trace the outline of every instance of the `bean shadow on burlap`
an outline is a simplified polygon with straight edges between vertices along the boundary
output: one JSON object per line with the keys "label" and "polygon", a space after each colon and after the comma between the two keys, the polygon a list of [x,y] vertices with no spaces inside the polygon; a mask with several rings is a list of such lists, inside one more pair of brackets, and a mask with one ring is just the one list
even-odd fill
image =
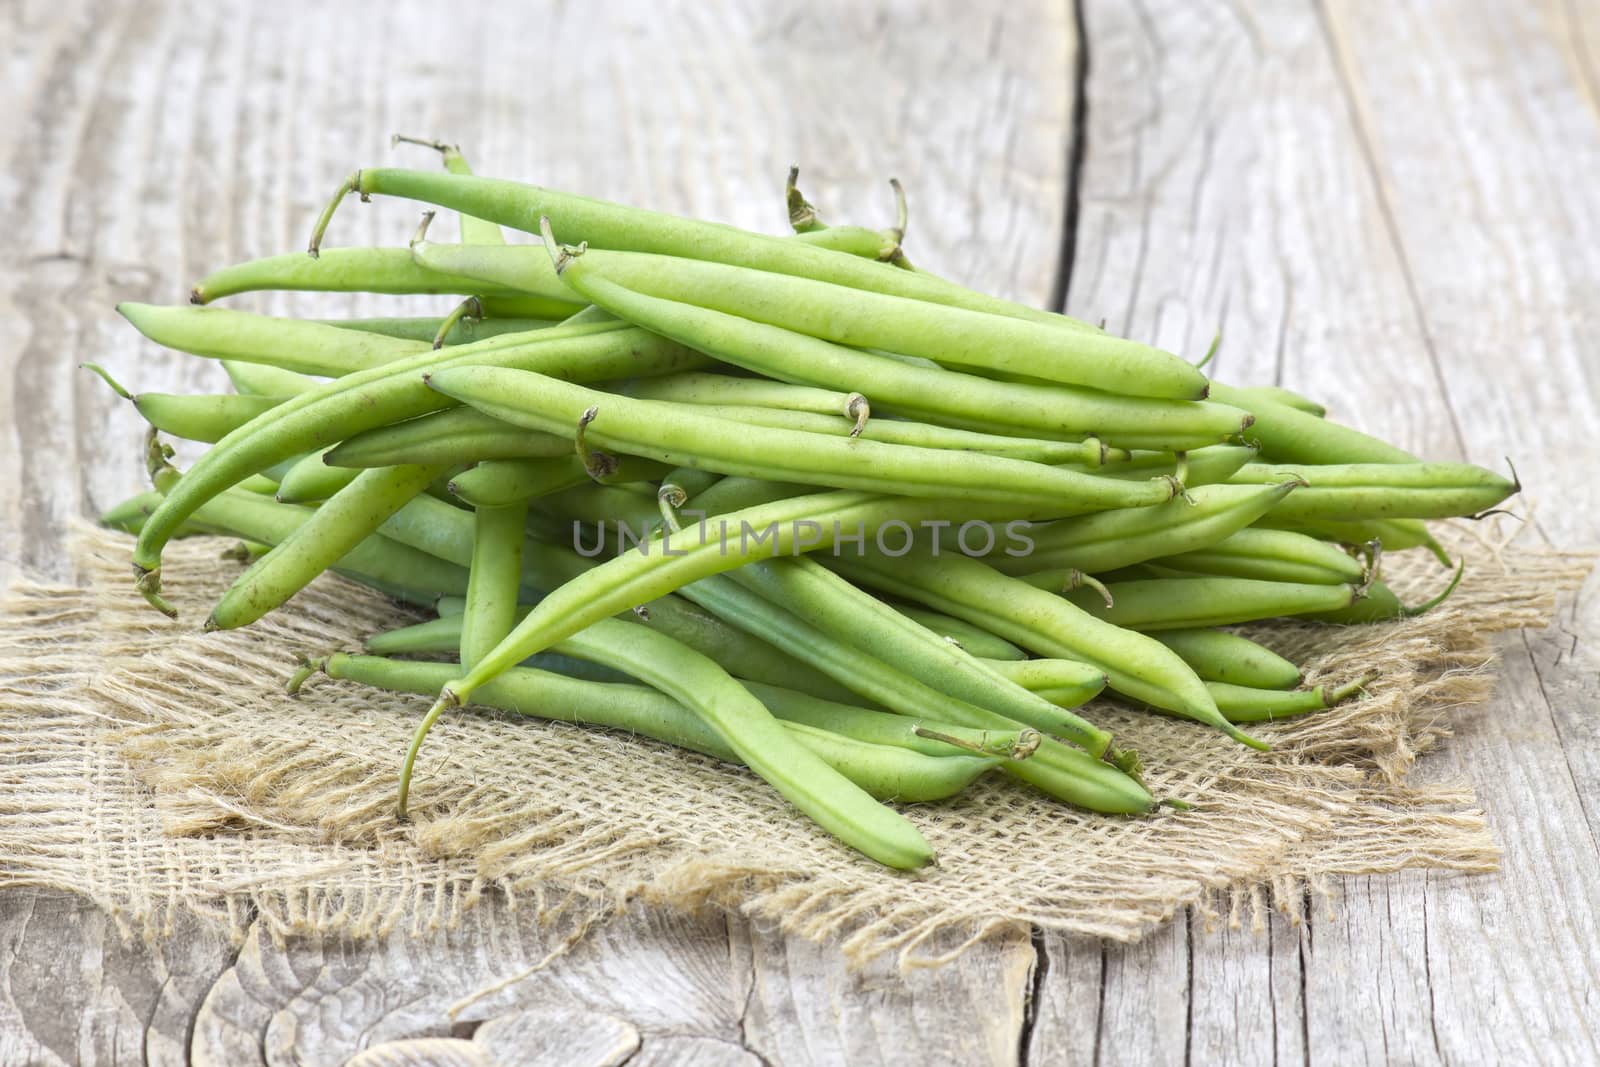
{"label": "bean shadow on burlap", "polygon": [[[294,699],[281,686],[299,657],[360,648],[361,638],[420,616],[331,575],[247,631],[199,634],[198,621],[238,571],[211,538],[174,543],[163,570],[181,618],[171,622],[150,611],[129,587],[127,537],[81,524],[71,539],[80,585],[16,583],[0,612],[0,884],[60,887],[92,898],[132,936],[160,937],[183,914],[213,918],[238,937],[253,919],[280,936],[301,932],[363,936],[448,926],[485,894],[498,894],[580,934],[636,900],[681,909],[724,907],[805,937],[834,940],[854,965],[895,953],[902,967],[940,963],[977,939],[1027,925],[1130,942],[1190,905],[1217,922],[1261,924],[1270,907],[1296,915],[1326,892],[1331,877],[1421,867],[1471,872],[1493,870],[1499,855],[1468,783],[1408,784],[1413,761],[1448,735],[1451,710],[1487,699],[1495,685],[1496,633],[1549,623],[1559,594],[1582,584],[1591,556],[1506,546],[1489,527],[1453,527],[1448,545],[1468,558],[1467,579],[1447,605],[1419,619],[1354,628],[1280,622],[1246,631],[1307,666],[1309,680],[1338,682],[1378,671],[1365,696],[1327,712],[1260,728],[1275,750],[1257,754],[1200,725],[1096,701],[1084,712],[1141,753],[1152,792],[1189,801],[1195,808],[1130,819],[1079,813],[995,774],[950,801],[904,809],[938,852],[938,865],[913,875],[888,871],[839,846],[746,770],[634,736],[468,707],[443,718],[419,759],[411,823],[397,823],[393,808],[400,759],[427,700],[316,678]],[[1389,560],[1390,583],[1410,602],[1439,589],[1449,576],[1423,553]]]}

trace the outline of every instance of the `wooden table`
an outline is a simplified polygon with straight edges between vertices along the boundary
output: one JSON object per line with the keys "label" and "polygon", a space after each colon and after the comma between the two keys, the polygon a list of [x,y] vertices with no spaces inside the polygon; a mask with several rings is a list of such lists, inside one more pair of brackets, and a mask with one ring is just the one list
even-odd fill
{"label": "wooden table", "polygon": [[[101,357],[147,388],[216,387],[215,367],[152,356],[109,311],[115,299],[181,300],[188,282],[223,261],[299,248],[315,209],[349,168],[386,161],[393,130],[459,139],[482,169],[759,228],[780,227],[782,173],[793,160],[828,218],[887,222],[889,173],[908,183],[914,258],[975,285],[1068,310],[1193,357],[1223,328],[1222,372],[1238,381],[1283,383],[1327,400],[1338,416],[1433,458],[1518,463],[1539,532],[1566,546],[1594,542],[1600,513],[1600,5],[1585,0],[1199,3],[899,3],[531,4],[518,16],[491,4],[11,2],[0,6],[3,47],[0,204],[13,240],[0,272],[0,410],[4,414],[0,578],[21,568],[62,575],[61,524],[112,502],[139,484],[134,415],[74,365]],[[633,914],[519,987],[516,1011],[453,1030],[442,1012],[466,978],[538,957],[542,933],[493,906],[448,936],[353,946],[251,937],[240,951],[194,927],[153,948],[120,943],[104,915],[74,899],[28,889],[0,890],[0,1063],[338,1063],[366,1048],[379,1063],[488,1062],[468,1052],[520,1046],[525,1063],[1594,1062],[1600,1055],[1600,716],[1600,601],[1591,587],[1550,630],[1507,641],[1498,698],[1455,714],[1456,737],[1418,773],[1474,780],[1505,852],[1501,874],[1472,878],[1425,872],[1344,881],[1333,919],[1211,933],[1191,914],[1132,947],[1026,935],[976,947],[959,964],[898,979],[886,968],[850,977],[833,949],[774,936],[735,918]],[[391,203],[344,209],[337,240],[398,243],[411,229],[411,206]]]}

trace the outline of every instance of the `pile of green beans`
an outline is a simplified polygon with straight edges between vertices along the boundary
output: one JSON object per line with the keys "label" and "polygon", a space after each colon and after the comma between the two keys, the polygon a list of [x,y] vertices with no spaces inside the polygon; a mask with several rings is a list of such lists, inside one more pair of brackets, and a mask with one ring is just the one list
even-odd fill
{"label": "pile of green beans", "polygon": [[[911,870],[930,862],[934,850],[900,806],[945,801],[990,772],[1105,817],[1135,817],[1186,800],[1153,795],[1140,778],[1141,759],[1093,720],[1096,697],[1194,721],[1259,750],[1270,744],[1244,727],[1327,708],[1360,692],[1369,677],[1304,686],[1302,667],[1226,627],[1294,616],[1347,626],[1402,618],[1435,605],[1405,606],[1380,579],[1383,554],[1425,547],[1450,564],[1424,523],[1496,509],[1520,485],[1469,463],[1432,463],[1328,418],[1323,405],[1280,386],[1227,387],[1176,355],[1074,319],[977,292],[911,266],[904,195],[893,227],[824,226],[790,174],[784,197],[795,233],[772,236],[475,175],[456,147],[421,141],[441,152],[445,170],[358,170],[317,220],[309,254],[276,254],[221,268],[193,285],[192,305],[261,290],[452,296],[433,316],[283,319],[218,307],[120,305],[131,325],[157,345],[221,362],[234,391],[193,397],[129,392],[102,367],[86,364],[151,424],[146,463],[154,487],[106,511],[103,522],[133,534],[136,590],[164,612],[162,550],[173,537],[216,533],[240,539],[229,555],[249,563],[205,619],[208,630],[251,625],[329,570],[435,615],[301,666],[289,684],[295,693],[313,676],[435,697],[400,766],[398,813],[403,819],[430,726],[465,702],[638,735],[750,769],[825,832],[883,865]],[[409,246],[320,248],[340,200],[348,193],[407,197],[429,206]],[[437,208],[460,213],[460,242],[427,237]],[[186,472],[158,433],[210,446]],[[508,244],[506,225],[542,240]]]}

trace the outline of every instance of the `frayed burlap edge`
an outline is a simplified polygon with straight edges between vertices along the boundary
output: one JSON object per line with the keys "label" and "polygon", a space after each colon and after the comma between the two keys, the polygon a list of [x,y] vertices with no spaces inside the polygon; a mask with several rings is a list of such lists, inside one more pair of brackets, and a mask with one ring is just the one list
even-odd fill
{"label": "frayed burlap edge", "polygon": [[[1449,709],[1485,700],[1494,687],[1494,633],[1548,622],[1558,593],[1582,583],[1590,557],[1455,537],[1470,559],[1468,581],[1446,607],[1418,620],[1358,629],[1276,624],[1258,635],[1332,681],[1382,669],[1364,700],[1266,729],[1276,750],[1262,757],[1195,725],[1106,705],[1090,711],[1145,754],[1154,790],[1196,802],[1196,811],[1125,820],[1074,813],[1002,780],[981,782],[958,800],[907,810],[940,853],[940,866],[918,875],[893,874],[851,854],[798,818],[747,772],[637,738],[472,710],[444,720],[419,767],[417,821],[403,827],[391,817],[398,756],[425,701],[324,682],[292,701],[278,687],[297,655],[357,647],[363,635],[407,621],[403,608],[330,577],[246,633],[195,634],[193,624],[236,572],[207,540],[173,546],[166,571],[185,618],[173,624],[148,611],[127,587],[127,539],[83,525],[72,538],[82,588],[19,582],[0,614],[0,818],[0,883],[64,887],[90,897],[133,935],[160,936],[182,912],[218,919],[237,935],[254,918],[280,937],[297,931],[362,935],[448,926],[487,892],[579,933],[636,898],[674,908],[729,908],[805,937],[837,939],[853,963],[896,952],[903,967],[943,961],[951,930],[975,939],[1022,925],[1129,941],[1191,904],[1215,922],[1258,924],[1271,907],[1295,914],[1336,876],[1427,866],[1464,871],[1492,870],[1498,854],[1468,785],[1408,786],[1404,780],[1416,757],[1448,734]],[[1424,560],[1405,560],[1393,581],[1410,597],[1443,580]]]}

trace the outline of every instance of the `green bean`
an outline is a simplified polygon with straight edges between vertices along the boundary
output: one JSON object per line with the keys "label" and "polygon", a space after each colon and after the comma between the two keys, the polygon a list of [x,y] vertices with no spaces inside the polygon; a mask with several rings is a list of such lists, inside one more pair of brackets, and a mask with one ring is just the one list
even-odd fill
{"label": "green bean", "polygon": [[952,307],[960,307],[1054,325],[1067,330],[1093,329],[1077,320],[978,293],[933,276],[807,244],[802,240],[761,235],[720,224],[662,214],[513,182],[391,168],[371,168],[358,171],[345,180],[318,219],[308,247],[315,257],[328,223],[346,193],[393,195],[445,207],[537,235],[542,217],[549,216],[564,233],[579,234],[595,246],[685,256],[818,279],[869,291],[904,296]]}
{"label": "green bean", "polygon": [[279,484],[264,474],[257,474],[241,481],[237,487],[241,489],[260,494],[275,496]]}
{"label": "green bean", "polygon": [[[778,428],[865,437],[883,442],[972,451],[1050,463],[1075,463],[1090,467],[1127,460],[1129,454],[1091,439],[1078,442],[1035,439],[974,431],[885,417],[866,424],[856,400],[866,401],[859,393],[842,393],[766,380],[705,373],[693,373],[624,384],[617,392],[643,399],[668,400],[699,405],[711,416]],[[858,413],[849,412],[854,403]]]}
{"label": "green bean", "polygon": [[1142,631],[1220,626],[1282,616],[1309,615],[1348,607],[1360,598],[1356,588],[1346,585],[1288,583],[1236,578],[1196,577],[1116,581],[1107,584],[1114,605],[1107,607],[1096,590],[1081,590],[1067,594],[1068,601],[1112,624]]}
{"label": "green bean", "polygon": [[[428,604],[441,591],[464,594],[467,586],[467,571],[384,537],[367,537],[340,558],[330,569],[359,581],[381,587],[384,591],[405,590],[409,599]],[[308,509],[277,503],[261,495],[231,488],[209,499],[193,512],[194,520],[212,532],[221,532],[274,546],[285,541],[316,514]],[[167,496],[183,483],[181,479],[164,478]]]}
{"label": "green bean", "polygon": [[384,466],[402,462],[437,462],[464,466],[483,460],[565,457],[573,453],[571,438],[550,434],[532,433],[466,406],[437,411],[415,418],[369,429],[345,439],[322,457],[330,466],[355,467]]}
{"label": "green bean", "polygon": [[930,755],[898,747],[867,742],[802,723],[785,721],[781,724],[785,732],[847,780],[858,785],[876,799],[904,803],[932,802],[956,795],[976,778],[1000,764],[997,756],[961,754]]}
{"label": "green bean", "polygon": [[1168,482],[1125,483],[1012,459],[783,431],[713,419],[679,405],[615,396],[526,372],[462,366],[430,373],[426,379],[432,388],[504,420],[545,432],[570,432],[588,416],[587,433],[599,446],[672,464],[702,467],[721,472],[917,496],[961,497],[1029,503],[1045,500],[1059,501],[1061,514],[1113,506],[1136,506],[1170,498],[1172,489]]}
{"label": "green bean", "polygon": [[[1102,458],[1114,461],[1128,454],[1121,449],[1112,449],[1091,438],[1080,443],[991,434],[890,417],[878,417],[863,427],[862,437],[884,443],[974,452],[1051,464],[1074,464],[1073,468],[1096,474]],[[706,404],[700,409],[712,417],[781,429],[844,436],[854,436],[855,423],[852,419],[769,407]],[[646,390],[626,389],[624,394],[652,398]]]}
{"label": "green bean", "polygon": [[860,436],[870,417],[868,399],[857,392],[841,392],[762,379],[703,373],[693,373],[649,382],[629,383],[631,387],[620,390],[623,394],[642,399],[717,406],[738,405],[746,408],[777,409],[787,413],[842,417],[848,420],[850,437]]}
{"label": "green bean", "polygon": [[1064,715],[1020,686],[1010,683],[1006,674],[949,642],[809,559],[797,558],[752,563],[727,577],[838,641],[863,643],[871,647],[874,658],[884,660],[927,686],[953,698],[1077,743],[1096,757],[1110,749],[1111,735],[1074,715]]}
{"label": "green bean", "polygon": [[[944,508],[941,501],[920,501],[853,492],[830,492],[774,503],[723,516],[717,521],[718,536],[711,536],[712,523],[686,529],[667,540],[658,536],[613,558],[552,591],[501,645],[473,670],[440,693],[440,708],[469,697],[472,689],[523,658],[558,641],[597,620],[705,578],[763,558],[829,547],[844,529],[874,532],[884,523],[919,521],[923,515],[937,516]],[[741,535],[736,551],[730,551],[729,538],[733,529]],[[745,537],[746,531],[763,532],[761,539]]]}
{"label": "green bean", "polygon": [[[526,716],[616,729],[736,763],[743,761],[709,726],[674,699],[643,685],[577,679],[534,668],[516,668],[478,692],[473,702]],[[785,722],[791,737],[879,799],[930,800],[950,796],[997,762],[994,758],[936,755],[878,745]],[[373,656],[335,654],[307,665],[290,680],[291,693],[297,691],[311,672],[319,670],[331,677],[401,692],[431,695],[452,674],[452,664],[392,661]]]}
{"label": "green bean", "polygon": [[591,287],[605,288],[613,305],[626,308],[625,318],[733,364],[785,382],[862,393],[881,411],[892,411],[927,421],[972,431],[1078,441],[1091,435],[1120,448],[1196,449],[1241,433],[1251,422],[1248,413],[1216,404],[1114,396],[1095,390],[1053,385],[1021,385],[925,366],[832,343],[714,311],[646,296],[596,280]]}
{"label": "green bean", "polygon": [[1028,551],[1009,549],[991,556],[988,562],[1002,573],[1014,575],[1057,570],[1077,570],[1097,574],[1147,560],[1212,546],[1247,526],[1304,484],[1292,478],[1267,487],[1216,485],[1194,488],[1187,496],[1152,506],[1111,510],[1031,527],[1026,532]]}
{"label": "green bean", "polygon": [[[369,654],[385,656],[446,653],[456,657],[460,656],[465,598],[451,598],[462,611],[449,617],[445,616],[368,636],[362,643]],[[634,684],[636,679],[612,668],[558,653],[548,652],[538,654],[522,662],[522,666],[550,672],[581,680]],[[516,618],[528,610],[519,605]],[[452,677],[458,672],[453,669],[442,680]]]}
{"label": "green bean", "polygon": [[1207,682],[1208,686],[1224,715],[1234,723],[1250,723],[1268,721],[1326,709],[1358,693],[1373,679],[1369,676],[1338,687],[1317,686],[1311,689],[1285,692],[1271,689],[1260,689],[1220,682]]}
{"label": "green bean", "polygon": [[1300,684],[1301,672],[1298,666],[1248,638],[1215,629],[1177,629],[1156,632],[1151,635],[1179,655],[1203,680],[1271,690],[1289,689]]}
{"label": "green bean", "polygon": [[1422,520],[1409,519],[1369,520],[1357,523],[1325,522],[1305,523],[1282,520],[1270,513],[1258,520],[1257,525],[1262,527],[1287,529],[1305,533],[1318,538],[1353,545],[1363,545],[1377,540],[1385,551],[1396,551],[1425,546],[1444,567],[1455,567],[1447,551],[1431,536]]}
{"label": "green bean", "polygon": [[[644,613],[622,608],[618,617],[657,629],[713,659],[737,676],[805,692],[824,699],[848,703],[854,700],[853,692],[767,643],[755,638],[675,596],[666,595],[643,603]],[[380,530],[385,536],[445,560],[465,566],[470,564],[474,539],[470,514],[431,497],[417,497],[388,520]],[[555,589],[598,565],[567,547],[549,543],[527,543],[523,555],[523,585],[538,589]]]}
{"label": "green bean", "polygon": [[[312,452],[299,460],[285,473],[278,486],[275,495],[279,502],[289,504],[314,504],[326,500],[355,481],[362,471],[356,468],[328,466],[321,453]],[[383,469],[399,464],[384,464]],[[377,464],[372,469],[381,469]]]}
{"label": "green bean", "polygon": [[549,274],[549,283],[538,289],[514,290],[487,286],[481,281],[428,269],[415,261],[409,248],[354,247],[325,249],[317,258],[294,254],[267,257],[225,267],[203,278],[191,291],[191,303],[204,305],[226,296],[257,291],[359,292],[396,295],[429,294],[477,295],[497,298],[510,317],[558,319],[570,314],[584,303]]}
{"label": "green bean", "polygon": [[296,396],[324,384],[322,379],[264,364],[231,360],[224,360],[220,363],[237,392],[248,395],[282,397]]}
{"label": "green bean", "polygon": [[[1116,768],[1079,751],[1048,740],[1034,758],[1002,769],[1055,797],[1092,810],[1125,813],[1149,811],[1155,803],[1141,786]],[[460,534],[453,535],[455,550],[438,537],[447,534],[462,513],[429,498],[418,498],[386,525],[385,532],[436,551],[446,559],[459,552]],[[851,683],[858,691],[869,677],[888,669],[884,695],[887,700],[914,691],[917,683],[853,649],[836,644],[812,628],[817,640],[790,646],[796,654],[812,657],[824,654],[832,646],[848,659]],[[779,680],[786,674],[794,678],[797,671],[767,667],[758,675],[756,667],[764,658],[753,653],[771,646],[748,637],[753,646],[750,652],[735,652],[728,666],[751,679],[805,691],[823,699],[846,703],[856,700],[849,689],[838,695],[800,677],[792,681]],[[565,581],[559,592],[587,610],[594,600],[581,588],[573,588],[579,572],[569,568],[578,561],[569,553],[553,552],[531,558],[568,570],[535,579],[535,584],[551,588]],[[980,729],[1015,729],[1019,724],[972,707],[970,717],[958,720],[960,725]],[[682,625],[679,618],[661,608],[680,603],[674,596],[648,601],[650,627]],[[938,702],[942,712],[960,714],[963,704],[930,690],[930,700]],[[637,561],[681,561],[681,557],[662,557],[658,547],[649,558],[636,551],[630,554]],[[585,618],[573,619],[559,603],[554,606],[553,617],[582,627]],[[890,515],[918,517],[903,501],[887,510]],[[768,620],[794,616],[777,612],[762,601],[762,613]],[[727,637],[715,628],[707,636],[708,644],[723,645]],[[394,529],[397,519],[408,519],[412,528],[404,532]],[[750,524],[753,529],[765,529],[769,524],[765,516]],[[692,644],[692,637],[678,629],[673,636]],[[704,615],[704,623],[726,627],[712,616]],[[791,543],[771,546],[774,551],[793,549]],[[607,603],[626,604],[630,598],[624,595]],[[841,523],[852,522],[848,513],[842,513]],[[754,624],[755,619],[743,618],[740,625]],[[784,501],[784,509],[793,508],[792,502]],[[604,577],[615,578],[615,569]],[[548,602],[540,610],[550,611]],[[834,498],[845,494],[825,494]]]}
{"label": "green bean", "polygon": [[935,567],[926,553],[913,553],[895,559],[880,555],[851,559],[838,556],[827,559],[826,566],[861,584],[912,600],[979,625],[1041,656],[1080,661],[1104,671],[1110,688],[1169,711],[1212,725],[1245,744],[1262,748],[1263,744],[1225,724],[1199,679],[1177,656],[1147,636],[1109,624],[1072,603],[997,572],[981,561],[944,553]]}
{"label": "green bean", "polygon": [[463,669],[469,669],[509,634],[514,625],[521,579],[526,501],[501,506],[479,507],[474,514],[474,547],[460,639],[460,661]]}
{"label": "green bean", "polygon": [[80,366],[95,373],[121,397],[128,400],[151,427],[171,436],[212,444],[232,430],[282,403],[288,398],[233,394],[185,395],[150,392],[131,394],[100,366],[93,363],[85,363]]}
{"label": "green bean", "polygon": [[1106,674],[1098,668],[1077,661],[1064,659],[1028,659],[1019,661],[1005,660],[987,661],[987,666],[1013,683],[1037,694],[1049,693],[1051,702],[1063,707],[1078,707],[1097,696],[1106,687],[1108,680]]}
{"label": "green bean", "polygon": [[1308,483],[1308,488],[1279,503],[1274,509],[1279,522],[1354,521],[1396,518],[1439,518],[1471,515],[1494,507],[1521,489],[1519,483],[1477,466],[1455,463],[1293,465],[1248,464],[1232,476],[1233,484],[1261,484],[1298,476]]}
{"label": "green bean", "polygon": [[1325,622],[1348,624],[1379,622],[1419,616],[1433,609],[1450,597],[1458,586],[1464,573],[1464,560],[1458,563],[1453,577],[1442,592],[1415,607],[1406,607],[1389,586],[1381,581],[1373,581],[1366,589],[1362,597],[1346,607],[1314,613],[1307,616]]}
{"label": "green bean", "polygon": [[1153,559],[1151,564],[1188,573],[1310,584],[1362,584],[1367,576],[1362,563],[1338,547],[1305,535],[1287,531],[1254,528],[1241,530],[1206,548]]}
{"label": "green bean", "polygon": [[[809,663],[850,687],[856,693],[915,720],[929,711],[971,730],[1015,730],[1022,724],[991,711],[940,692],[849,643],[843,642],[720,576],[691,583],[680,591],[736,624],[784,644]],[[1003,764],[1001,770],[1066,803],[1098,811],[1122,813],[1149,811],[1154,804],[1146,790],[1114,765],[1047,737],[1034,757],[1020,763]]]}
{"label": "green bean", "polygon": [[786,187],[786,204],[793,233],[791,239],[803,241],[814,246],[825,247],[848,254],[890,262],[909,268],[900,246],[904,238],[906,223],[905,200],[898,182],[891,180],[900,210],[898,226],[885,231],[876,231],[854,226],[828,226],[821,221],[814,209],[799,192],[795,183],[799,168],[791,167]]}
{"label": "green bean", "polygon": [[[546,222],[542,233],[560,279],[592,302],[626,319],[626,311],[609,300],[618,289],[707,309],[853,347],[881,349],[981,371],[1020,372],[1067,384],[1127,395],[1179,400],[1204,400],[1209,390],[1204,375],[1178,357],[1143,344],[1090,331],[1061,329],[1055,326],[862,290],[829,282],[682,257],[557,246]],[[531,248],[496,251],[532,253]]]}
{"label": "green bean", "polygon": [[[932,858],[933,852],[919,832],[902,816],[881,805],[806,748],[796,743],[760,702],[713,661],[660,633],[635,627],[618,633],[623,624],[597,616],[589,627],[572,630],[559,641],[561,651],[622,668],[693,710],[738,756],[741,761],[829,833],[881,863],[900,869],[916,869]],[[441,700],[431,709],[416,732],[401,773],[398,809],[405,816],[410,777],[422,740],[447,703]],[[481,671],[497,657],[492,652],[468,677]],[[539,616],[542,605],[527,618]]]}
{"label": "green bean", "polygon": [[148,490],[139,493],[120,502],[100,514],[97,520],[101,525],[127,533],[137,534],[142,527],[145,521],[162,500],[162,494],[154,490]]}
{"label": "green bean", "polygon": [[139,591],[156,607],[171,615],[173,609],[159,596],[161,548],[187,516],[205,500],[238,481],[288,457],[327,446],[355,432],[451,406],[451,401],[428,389],[416,372],[430,366],[448,366],[458,359],[546,369],[566,375],[605,379],[657,369],[665,373],[693,365],[703,358],[643,332],[602,324],[540,331],[527,341],[503,337],[462,347],[444,358],[430,349],[395,364],[352,375],[298,396],[224,438],[200,459],[143,528],[132,558]]}
{"label": "green bean", "polygon": [[1023,660],[1028,658],[1027,653],[1012,643],[966,621],[912,604],[894,603],[893,608],[939,635],[958,644],[975,657],[988,660]]}
{"label": "green bean", "polygon": [[[455,476],[449,484],[449,490],[454,496],[475,507],[502,505],[514,501],[540,497],[590,482],[593,477],[584,461],[573,455],[557,458],[487,460]],[[646,480],[659,477],[670,469],[666,465],[629,456],[618,459],[605,481],[621,483]]]}
{"label": "green bean", "polygon": [[[324,325],[408,340],[431,343],[439,334],[446,320],[435,317],[391,317],[381,318],[320,319],[314,321]],[[510,333],[527,332],[559,325],[559,320],[531,318],[486,317],[474,319],[462,319],[452,325],[448,344],[468,343]]]}
{"label": "green bean", "polygon": [[[458,146],[445,143],[400,135],[392,137],[392,144],[407,143],[416,144],[431,148],[441,154],[443,166],[450,174],[472,175],[471,168]],[[470,244],[503,245],[506,239],[497,224],[463,213],[459,219],[462,243]]]}
{"label": "green bean", "polygon": [[[1017,760],[1030,758],[1043,740],[1032,728],[1004,730],[983,730],[823,700],[795,691],[757,683],[748,683],[748,688],[776,716],[786,722],[799,723],[865,742],[902,748],[932,756],[950,756],[965,751]],[[949,740],[935,740],[929,733],[941,734]]]}
{"label": "green bean", "polygon": [[1104,464],[1095,464],[1095,472],[1103,476],[1140,480],[1151,477],[1166,476],[1176,477],[1190,488],[1227,482],[1238,470],[1258,456],[1256,448],[1242,445],[1216,444],[1177,453],[1166,451],[1141,451],[1123,455],[1110,454]]}
{"label": "green bean", "polygon": [[143,336],[167,347],[207,358],[263,363],[302,373],[336,377],[388,364],[431,347],[426,344],[328,326],[309,321],[280,318],[227,309],[172,307],[124,302],[116,308]]}
{"label": "green bean", "polygon": [[1213,381],[1211,395],[1215,401],[1245,408],[1256,417],[1248,436],[1260,445],[1264,459],[1278,463],[1346,464],[1416,463],[1417,457],[1359,431],[1260,397],[1240,394],[1232,387]]}
{"label": "green bean", "polygon": [[1321,418],[1326,416],[1326,407],[1291,390],[1278,386],[1259,386],[1255,387],[1233,387],[1231,391],[1238,402],[1248,406],[1264,401],[1290,408]]}
{"label": "green bean", "polygon": [[[277,541],[274,548],[236,580],[213,608],[205,625],[206,630],[231,629],[250,624],[280,605],[345,556],[353,553],[387,518],[442,474],[441,468],[421,465],[369,469],[317,508],[290,535]],[[431,568],[434,572],[447,571],[443,564]]]}

